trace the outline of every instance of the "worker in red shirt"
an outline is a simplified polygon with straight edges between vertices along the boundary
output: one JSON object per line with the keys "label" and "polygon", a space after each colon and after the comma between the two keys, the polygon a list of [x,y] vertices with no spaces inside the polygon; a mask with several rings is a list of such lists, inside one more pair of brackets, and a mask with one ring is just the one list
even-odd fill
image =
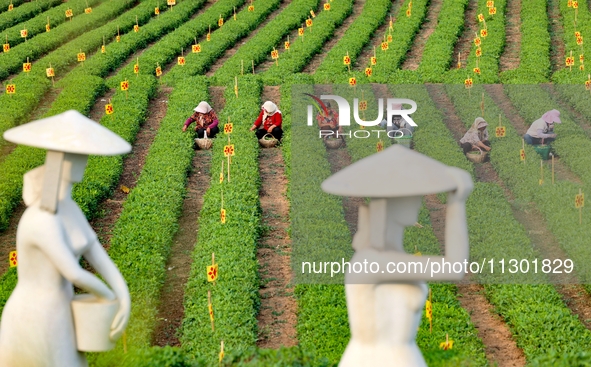
{"label": "worker in red shirt", "polygon": [[283,133],[281,128],[282,120],[282,116],[281,112],[274,103],[270,101],[266,101],[262,106],[261,111],[257,119],[254,124],[250,129],[250,131],[256,130],[257,139],[261,139],[268,133],[272,134],[277,140],[281,140]]}

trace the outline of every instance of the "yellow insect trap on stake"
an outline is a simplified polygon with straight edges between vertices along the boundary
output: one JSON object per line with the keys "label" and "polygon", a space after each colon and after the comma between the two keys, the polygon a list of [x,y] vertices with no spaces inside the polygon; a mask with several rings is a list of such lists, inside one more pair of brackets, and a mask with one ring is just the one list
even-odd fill
{"label": "yellow insect trap on stake", "polygon": [[216,254],[212,253],[212,264],[210,267],[209,264],[206,268],[207,272],[207,278],[208,282],[214,282],[217,280],[218,276],[218,264],[215,263],[215,255]]}
{"label": "yellow insect trap on stake", "polygon": [[17,251],[11,251],[9,254],[9,265],[12,269],[12,267],[17,267],[18,265],[17,255]]}

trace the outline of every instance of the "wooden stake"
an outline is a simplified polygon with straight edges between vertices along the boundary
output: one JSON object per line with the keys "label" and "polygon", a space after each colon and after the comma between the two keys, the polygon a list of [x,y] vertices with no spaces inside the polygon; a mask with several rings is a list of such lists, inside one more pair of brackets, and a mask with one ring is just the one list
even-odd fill
{"label": "wooden stake", "polygon": [[[582,224],[582,207],[583,206],[579,207],[579,224]],[[583,189],[579,188],[579,195],[582,195],[582,190]]]}
{"label": "wooden stake", "polygon": [[541,176],[539,184],[542,185],[544,180],[543,165],[543,160],[541,160],[540,163],[540,170]]}
{"label": "wooden stake", "polygon": [[[431,308],[432,306],[432,293],[430,287],[429,290],[429,300],[431,304]],[[431,318],[429,319],[430,325],[430,333],[432,333],[432,315],[431,313]]]}
{"label": "wooden stake", "polygon": [[[212,308],[211,295],[211,290],[208,290],[208,312],[209,310],[209,306],[211,306]],[[212,332],[215,331],[214,326],[214,321],[212,317],[210,315],[210,317]]]}
{"label": "wooden stake", "polygon": [[457,68],[460,69],[461,67],[461,52],[459,52],[458,55],[458,61]]}
{"label": "wooden stake", "polygon": [[482,97],[480,106],[482,115],[482,118],[484,118],[484,93],[482,93]]}
{"label": "wooden stake", "polygon": [[552,176],[552,184],[554,184],[554,154],[552,153],[550,153],[551,157],[552,157],[551,160]]}
{"label": "wooden stake", "polygon": [[236,98],[238,98],[238,89],[237,76],[235,76],[235,88],[234,86]]}
{"label": "wooden stake", "polygon": [[244,63],[242,59],[241,62],[241,76],[244,75]]}
{"label": "wooden stake", "polygon": [[[525,142],[524,144],[524,139],[522,139],[522,148],[524,151],[524,146]],[[524,165],[526,160],[526,159],[524,159],[523,162]]]}
{"label": "wooden stake", "polygon": [[228,154],[227,160],[228,172],[227,177],[228,175],[228,183],[230,183],[231,182],[230,177],[230,155]]}
{"label": "wooden stake", "polygon": [[[350,73],[351,72],[350,61],[348,65],[347,64],[348,68],[348,72]],[[348,57],[349,57],[348,50],[346,54],[347,56]]]}

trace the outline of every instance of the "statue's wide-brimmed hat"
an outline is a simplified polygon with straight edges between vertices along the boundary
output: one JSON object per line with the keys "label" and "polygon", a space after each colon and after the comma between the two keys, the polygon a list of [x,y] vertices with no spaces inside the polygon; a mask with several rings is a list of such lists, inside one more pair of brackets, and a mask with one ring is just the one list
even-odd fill
{"label": "statue's wide-brimmed hat", "polygon": [[40,148],[53,151],[86,155],[118,155],[131,151],[131,145],[119,136],[103,126],[74,110],[70,110],[57,115],[25,124],[6,131],[3,136],[5,140],[18,144]]}
{"label": "statue's wide-brimmed hat", "polygon": [[400,145],[394,145],[379,153],[374,154],[355,163],[332,175],[322,183],[322,189],[326,192],[342,196],[379,198],[417,196],[453,191],[458,185],[449,173],[449,167],[438,161]]}

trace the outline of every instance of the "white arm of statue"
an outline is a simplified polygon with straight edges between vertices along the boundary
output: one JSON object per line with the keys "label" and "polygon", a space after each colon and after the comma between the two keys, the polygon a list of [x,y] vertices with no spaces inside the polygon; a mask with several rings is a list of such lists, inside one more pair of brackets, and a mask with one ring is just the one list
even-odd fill
{"label": "white arm of statue", "polygon": [[31,240],[37,243],[43,243],[39,247],[46,255],[62,276],[76,286],[89,292],[101,298],[109,300],[114,300],[115,296],[111,290],[98,278],[93,274],[80,267],[78,260],[73,254],[59,217],[43,210],[39,210],[35,215],[35,225],[30,227]]}
{"label": "white arm of statue", "polygon": [[130,316],[131,304],[129,292],[126,282],[116,266],[112,261],[97,239],[87,252],[83,256],[106,281],[113,290],[119,303],[119,309],[112,324],[110,337],[112,341],[116,341],[120,337],[127,325]]}
{"label": "white arm of statue", "polygon": [[[356,242],[354,238],[356,252],[351,260],[351,266],[355,262],[363,264],[363,271],[356,273],[345,273],[346,284],[374,284],[382,282],[403,281],[460,280],[464,277],[465,271],[469,264],[469,245],[466,218],[465,201],[473,188],[473,184],[470,175],[463,170],[453,167],[449,167],[449,173],[457,183],[457,189],[448,195],[446,219],[445,242],[445,256],[417,256],[403,252],[387,250],[378,250],[363,246],[361,242],[369,240],[360,238]],[[374,262],[379,264],[379,271],[371,272],[370,265]],[[360,221],[360,225],[364,222]]]}

